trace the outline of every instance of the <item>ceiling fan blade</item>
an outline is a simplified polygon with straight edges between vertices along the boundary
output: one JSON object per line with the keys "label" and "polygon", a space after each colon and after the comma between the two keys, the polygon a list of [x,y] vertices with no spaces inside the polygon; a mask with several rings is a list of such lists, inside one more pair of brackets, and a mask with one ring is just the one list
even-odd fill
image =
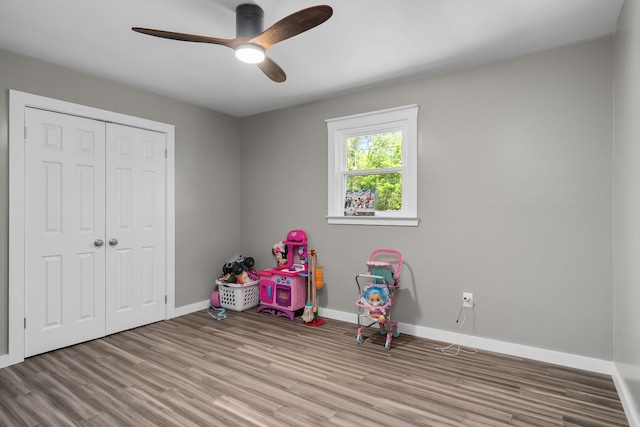
{"label": "ceiling fan blade", "polygon": [[266,50],[274,44],[282,41],[302,33],[319,25],[328,20],[332,15],[333,11],[331,7],[326,5],[320,5],[304,9],[287,16],[279,21],[257,36],[249,40],[249,43],[254,43],[259,45]]}
{"label": "ceiling fan blade", "polygon": [[284,82],[286,79],[286,75],[280,66],[274,61],[267,57],[263,61],[257,64],[260,69],[272,80],[275,82]]}
{"label": "ceiling fan blade", "polygon": [[237,45],[242,43],[244,39],[226,39],[195,35],[168,31],[137,27],[133,27],[132,30],[143,34],[170,39],[184,41],[217,44],[233,48]]}

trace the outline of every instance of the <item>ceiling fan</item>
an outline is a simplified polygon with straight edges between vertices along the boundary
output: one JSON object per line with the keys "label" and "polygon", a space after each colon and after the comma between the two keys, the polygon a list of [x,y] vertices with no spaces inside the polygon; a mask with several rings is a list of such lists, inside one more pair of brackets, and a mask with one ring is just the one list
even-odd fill
{"label": "ceiling fan", "polygon": [[263,10],[256,4],[241,4],[236,9],[236,39],[225,39],[138,27],[133,27],[132,30],[141,33],[154,36],[183,41],[198,42],[222,45],[234,49],[236,57],[244,62],[255,63],[272,80],[276,82],[282,82],[286,80],[286,76],[281,67],[265,55],[266,50],[277,43],[302,33],[323,23],[332,16],[333,11],[330,6],[322,5],[306,8],[287,16],[263,31]]}

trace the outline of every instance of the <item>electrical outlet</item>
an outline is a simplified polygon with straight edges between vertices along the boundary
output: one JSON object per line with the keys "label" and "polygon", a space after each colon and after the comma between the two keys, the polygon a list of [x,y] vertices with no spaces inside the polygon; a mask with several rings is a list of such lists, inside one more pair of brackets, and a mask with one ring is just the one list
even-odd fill
{"label": "electrical outlet", "polygon": [[467,292],[463,292],[463,302],[462,306],[464,307],[473,308],[474,304],[473,303],[473,293]]}

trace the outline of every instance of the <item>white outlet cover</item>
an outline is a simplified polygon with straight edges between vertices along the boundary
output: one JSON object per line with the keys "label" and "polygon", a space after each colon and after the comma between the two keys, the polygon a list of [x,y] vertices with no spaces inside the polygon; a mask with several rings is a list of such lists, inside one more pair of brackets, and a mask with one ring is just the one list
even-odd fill
{"label": "white outlet cover", "polygon": [[463,292],[463,307],[468,307],[472,308],[473,306],[473,293],[467,292]]}

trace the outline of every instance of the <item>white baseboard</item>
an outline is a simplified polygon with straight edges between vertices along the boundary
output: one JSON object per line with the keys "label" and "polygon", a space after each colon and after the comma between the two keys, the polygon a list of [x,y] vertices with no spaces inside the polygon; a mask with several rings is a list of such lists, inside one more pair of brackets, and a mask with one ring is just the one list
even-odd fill
{"label": "white baseboard", "polygon": [[9,354],[3,354],[5,355],[0,355],[0,369],[10,366],[10,358]]}
{"label": "white baseboard", "polygon": [[612,377],[629,423],[630,427],[640,427],[640,414],[637,407],[634,402],[630,392],[625,382],[620,375],[618,370],[614,363],[614,367]]}
{"label": "white baseboard", "polygon": [[[604,360],[544,349],[474,336],[408,324],[398,323],[398,332],[448,343],[453,343],[488,351],[545,362],[588,371],[612,375],[614,370],[613,362]],[[357,314],[328,309],[319,308],[319,315],[325,317],[357,324]]]}
{"label": "white baseboard", "polygon": [[177,307],[173,310],[171,314],[171,318],[176,317],[182,316],[194,312],[206,309],[210,306],[210,300],[206,300],[198,302],[185,306]]}
{"label": "white baseboard", "polygon": [[319,307],[318,310],[318,314],[323,317],[330,318],[335,320],[339,320],[351,323],[357,323],[357,315],[355,312],[351,313],[352,312],[346,312],[330,309]]}

